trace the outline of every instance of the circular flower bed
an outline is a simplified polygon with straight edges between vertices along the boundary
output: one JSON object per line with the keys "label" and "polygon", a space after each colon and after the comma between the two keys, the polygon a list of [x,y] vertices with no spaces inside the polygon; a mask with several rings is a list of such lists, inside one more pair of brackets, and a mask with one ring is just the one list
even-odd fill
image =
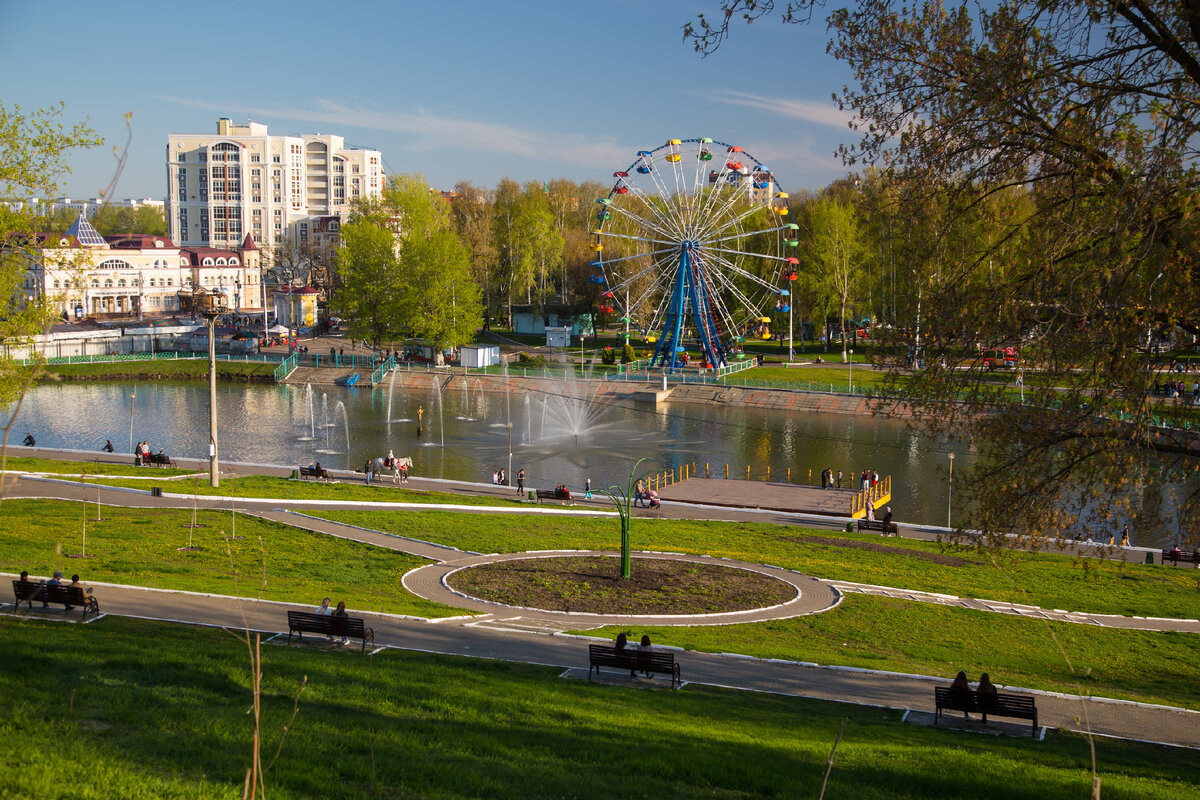
{"label": "circular flower bed", "polygon": [[584,556],[507,560],[458,570],[446,578],[452,589],[476,598],[507,605],[558,611],[628,615],[686,615],[741,611],[781,604],[795,598],[798,590],[790,584],[760,573],[720,565],[665,559],[634,558],[629,580],[620,579],[620,558]]}

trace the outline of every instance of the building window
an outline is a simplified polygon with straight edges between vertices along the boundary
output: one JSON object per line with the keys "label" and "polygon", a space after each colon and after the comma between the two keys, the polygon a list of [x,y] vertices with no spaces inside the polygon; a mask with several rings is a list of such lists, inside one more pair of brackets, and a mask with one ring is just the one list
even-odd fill
{"label": "building window", "polygon": [[261,158],[260,154],[254,153],[256,154],[251,154],[250,159],[252,163],[261,163]]}
{"label": "building window", "polygon": [[180,162],[186,162],[187,158],[187,153],[181,151],[177,153],[177,160]]}
{"label": "building window", "polygon": [[113,281],[110,277],[110,279],[106,279],[104,282],[104,287],[107,288],[112,288],[113,286]]}
{"label": "building window", "polygon": [[173,278],[169,277],[168,276],[166,283],[167,287],[172,287],[173,285]]}
{"label": "building window", "polygon": [[272,163],[281,163],[281,156],[277,154],[272,156]]}
{"label": "building window", "polygon": [[57,289],[60,288],[59,282],[60,281],[56,280],[53,283],[53,288]]}

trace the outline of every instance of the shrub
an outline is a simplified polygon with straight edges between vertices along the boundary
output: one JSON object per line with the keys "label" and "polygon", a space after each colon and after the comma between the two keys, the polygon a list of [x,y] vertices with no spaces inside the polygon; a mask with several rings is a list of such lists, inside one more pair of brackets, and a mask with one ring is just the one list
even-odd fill
{"label": "shrub", "polygon": [[616,351],[609,347],[605,347],[601,354],[601,360],[604,365],[612,365],[616,363],[617,355]]}
{"label": "shrub", "polygon": [[636,356],[633,348],[627,339],[624,345],[622,353],[622,363],[630,363],[636,360]]}

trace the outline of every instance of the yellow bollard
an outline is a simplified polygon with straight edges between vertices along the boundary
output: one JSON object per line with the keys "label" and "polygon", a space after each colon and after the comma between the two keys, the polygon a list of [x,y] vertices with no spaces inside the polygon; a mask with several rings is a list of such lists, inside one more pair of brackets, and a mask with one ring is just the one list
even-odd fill
{"label": "yellow bollard", "polygon": [[705,462],[705,478],[708,479],[710,478],[710,466],[709,462]]}
{"label": "yellow bollard", "polygon": [[771,468],[769,464],[766,469],[766,481],[770,483]]}
{"label": "yellow bollard", "polygon": [[811,467],[808,471],[808,484],[812,484],[812,472]]}
{"label": "yellow bollard", "polygon": [[729,480],[729,465],[725,463],[725,479]]}
{"label": "yellow bollard", "polygon": [[790,472],[790,467],[788,467],[786,471],[786,481],[789,485],[791,483]]}
{"label": "yellow bollard", "polygon": [[747,465],[746,470],[746,480],[749,481],[750,479],[750,469],[751,469],[749,465]]}

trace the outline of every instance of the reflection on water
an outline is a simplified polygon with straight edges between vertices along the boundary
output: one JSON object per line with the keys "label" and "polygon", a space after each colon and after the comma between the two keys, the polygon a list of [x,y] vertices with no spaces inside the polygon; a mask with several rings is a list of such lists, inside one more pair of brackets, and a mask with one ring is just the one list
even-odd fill
{"label": "reflection on water", "polygon": [[[744,478],[749,465],[752,477],[762,480],[769,465],[773,480],[784,480],[790,468],[793,483],[818,483],[822,469],[842,470],[847,486],[863,468],[893,475],[893,506],[899,519],[945,525],[947,508],[946,475],[948,449],[934,449],[902,420],[829,414],[792,413],[716,405],[682,404],[619,406],[595,402],[594,389],[566,383],[551,396],[534,393],[490,394],[466,383],[443,391],[433,380],[427,389],[360,388],[218,384],[219,455],[227,461],[304,465],[315,459],[327,466],[353,469],[389,450],[412,457],[417,475],[487,482],[495,469],[508,468],[510,424],[514,470],[526,469],[528,486],[581,485],[588,476],[599,487],[624,481],[637,458],[647,457],[646,467],[663,470],[693,462],[702,476],[707,463],[712,475]],[[18,440],[31,430],[41,445],[97,450],[110,438],[119,451],[128,449],[132,397],[133,441],[149,440],[151,448],[179,456],[206,457],[208,438],[208,395],[205,383],[81,382],[40,385],[29,393],[13,431]],[[971,453],[956,449],[956,478],[973,460]],[[416,436],[419,411],[423,435]]]}

